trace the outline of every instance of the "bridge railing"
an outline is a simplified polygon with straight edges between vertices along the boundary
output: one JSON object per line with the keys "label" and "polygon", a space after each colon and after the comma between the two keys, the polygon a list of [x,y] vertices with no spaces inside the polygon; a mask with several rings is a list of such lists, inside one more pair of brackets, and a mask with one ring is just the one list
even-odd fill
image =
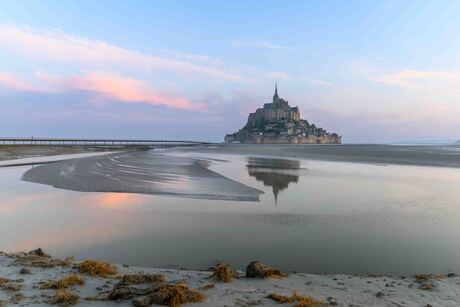
{"label": "bridge railing", "polygon": [[185,140],[159,140],[137,139],[102,139],[80,138],[59,138],[29,137],[31,138],[23,137],[0,137],[0,145],[56,145],[79,146],[85,145],[102,146],[152,146],[150,147],[190,146],[212,144],[208,142],[204,142]]}

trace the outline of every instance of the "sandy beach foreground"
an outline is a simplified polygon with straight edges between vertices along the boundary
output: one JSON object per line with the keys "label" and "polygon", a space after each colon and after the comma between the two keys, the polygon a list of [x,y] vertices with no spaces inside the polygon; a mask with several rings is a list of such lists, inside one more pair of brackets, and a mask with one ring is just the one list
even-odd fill
{"label": "sandy beach foreground", "polygon": [[410,276],[371,276],[293,273],[282,276],[251,278],[245,276],[244,268],[237,270],[227,282],[217,280],[222,276],[211,271],[193,271],[134,267],[118,264],[110,264],[102,262],[76,261],[70,258],[58,259],[47,255],[40,250],[35,250],[27,253],[0,253],[0,305],[39,306],[75,304],[77,306],[148,306],[157,304],[175,306],[183,304],[193,306],[381,306],[458,306],[460,302],[460,276],[455,275],[429,274]]}

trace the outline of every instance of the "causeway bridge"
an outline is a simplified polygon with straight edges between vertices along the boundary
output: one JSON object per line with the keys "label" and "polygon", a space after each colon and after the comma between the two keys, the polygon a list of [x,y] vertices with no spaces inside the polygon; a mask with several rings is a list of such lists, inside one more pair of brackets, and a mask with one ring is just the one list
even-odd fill
{"label": "causeway bridge", "polygon": [[185,140],[160,140],[138,139],[102,139],[80,138],[60,138],[38,137],[0,137],[0,145],[20,145],[63,146],[88,146],[127,147],[127,146],[134,147],[179,147],[203,145],[211,144],[213,143]]}

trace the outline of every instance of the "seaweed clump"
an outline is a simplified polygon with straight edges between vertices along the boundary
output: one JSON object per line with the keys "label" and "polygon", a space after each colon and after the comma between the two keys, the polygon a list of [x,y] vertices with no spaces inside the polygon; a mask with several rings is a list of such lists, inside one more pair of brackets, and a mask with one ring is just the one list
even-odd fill
{"label": "seaweed clump", "polygon": [[47,254],[40,248],[39,248],[26,253],[20,253],[15,255],[16,259],[15,262],[21,265],[42,268],[52,268],[56,266],[69,267],[72,265],[73,258],[69,257],[62,259],[58,259],[54,258]]}
{"label": "seaweed clump", "polygon": [[69,287],[80,285],[84,285],[84,279],[80,276],[76,274],[72,274],[72,275],[67,276],[54,281],[52,280],[45,283],[39,288],[43,289],[65,289]]}
{"label": "seaweed clump", "polygon": [[189,288],[185,283],[173,284],[168,284],[163,282],[153,283],[151,287],[145,289],[132,286],[125,282],[122,281],[115,285],[112,291],[111,291],[106,299],[119,301],[132,299],[133,305],[137,307],[142,307],[149,306],[153,304],[175,307],[191,302],[202,302],[205,298],[204,294],[197,290]]}
{"label": "seaweed clump", "polygon": [[446,276],[442,274],[418,274],[414,275],[415,280],[417,283],[421,283],[433,280],[442,280],[446,278]]}
{"label": "seaweed clump", "polygon": [[184,282],[179,284],[160,284],[152,293],[148,295],[143,297],[139,297],[133,301],[134,305],[139,307],[144,306],[148,306],[152,304],[165,305],[165,306],[176,307],[189,302],[202,302],[205,298],[204,294],[196,290],[189,288]]}
{"label": "seaweed clump", "polygon": [[6,278],[0,277],[0,286],[11,281],[10,279]]}
{"label": "seaweed clump", "polygon": [[324,307],[328,305],[325,302],[315,299],[309,296],[296,294],[295,290],[291,296],[286,296],[274,293],[268,295],[267,298],[271,299],[280,304],[291,303],[297,303],[293,306],[295,307]]}
{"label": "seaweed clump", "polygon": [[239,276],[238,275],[237,273],[229,264],[224,262],[219,262],[212,270],[214,271],[212,277],[221,282],[230,282]]}
{"label": "seaweed clump", "polygon": [[99,260],[88,259],[81,262],[78,266],[78,271],[81,273],[87,274],[91,276],[107,277],[113,275],[117,273],[117,270],[115,266],[107,262]]}
{"label": "seaweed clump", "polygon": [[421,290],[430,291],[434,290],[437,286],[432,282],[442,280],[446,278],[446,276],[442,274],[417,274],[415,275],[414,276],[415,282],[416,282],[421,285],[418,288]]}
{"label": "seaweed clump", "polygon": [[69,292],[68,292],[64,289],[59,289],[53,297],[51,297],[50,302],[52,304],[58,304],[62,306],[66,306],[73,305],[77,303],[79,298],[77,294]]}

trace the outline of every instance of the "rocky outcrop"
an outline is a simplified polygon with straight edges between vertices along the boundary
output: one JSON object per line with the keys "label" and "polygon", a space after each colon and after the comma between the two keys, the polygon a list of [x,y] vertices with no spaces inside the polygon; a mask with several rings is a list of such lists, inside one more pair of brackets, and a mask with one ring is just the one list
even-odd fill
{"label": "rocky outcrop", "polygon": [[298,107],[291,107],[287,101],[279,97],[275,87],[275,93],[273,97],[273,102],[264,104],[263,108],[257,109],[254,113],[250,113],[246,125],[236,133],[225,135],[225,142],[232,142],[250,143],[261,144],[341,144],[341,137],[335,133],[328,133],[325,129],[317,127],[313,124],[308,123],[308,121],[301,119]]}
{"label": "rocky outcrop", "polygon": [[273,277],[277,278],[282,277],[286,277],[287,275],[278,270],[271,267],[258,261],[253,261],[247,266],[246,273],[246,278],[266,278]]}

